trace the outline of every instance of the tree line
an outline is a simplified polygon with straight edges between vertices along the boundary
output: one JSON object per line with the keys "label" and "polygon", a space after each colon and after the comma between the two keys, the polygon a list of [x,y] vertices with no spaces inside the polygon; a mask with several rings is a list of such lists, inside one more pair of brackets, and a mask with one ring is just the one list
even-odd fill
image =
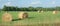
{"label": "tree line", "polygon": [[18,8],[20,7],[9,6],[5,6],[1,9],[4,11],[36,11],[40,10],[47,11],[54,11],[55,10],[60,11],[60,7],[53,7],[49,8],[37,7],[31,7],[33,6],[27,7],[22,7]]}

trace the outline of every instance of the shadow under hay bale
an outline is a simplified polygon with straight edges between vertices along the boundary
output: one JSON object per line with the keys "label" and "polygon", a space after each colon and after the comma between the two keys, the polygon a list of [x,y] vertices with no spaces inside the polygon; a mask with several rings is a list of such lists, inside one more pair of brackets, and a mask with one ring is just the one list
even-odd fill
{"label": "shadow under hay bale", "polygon": [[12,19],[12,21],[17,21],[22,19]]}
{"label": "shadow under hay bale", "polygon": [[23,19],[28,18],[28,13],[24,12],[20,12],[18,15],[19,20],[20,19]]}
{"label": "shadow under hay bale", "polygon": [[[20,19],[12,19],[12,21],[18,21],[23,19],[18,18]],[[29,17],[26,19],[33,19],[35,17]]]}

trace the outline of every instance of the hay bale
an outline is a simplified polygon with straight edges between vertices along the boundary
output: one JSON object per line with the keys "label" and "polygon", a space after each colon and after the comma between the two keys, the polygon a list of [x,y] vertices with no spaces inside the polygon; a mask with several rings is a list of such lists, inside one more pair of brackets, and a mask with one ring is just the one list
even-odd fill
{"label": "hay bale", "polygon": [[28,17],[28,13],[24,12],[20,12],[18,15],[19,19],[23,19]]}
{"label": "hay bale", "polygon": [[53,11],[53,14],[57,14],[57,11]]}
{"label": "hay bale", "polygon": [[42,11],[40,10],[36,11],[39,13]]}
{"label": "hay bale", "polygon": [[8,13],[7,12],[3,14],[2,17],[2,21],[6,21],[4,22],[10,21],[8,22],[12,21],[12,16]]}

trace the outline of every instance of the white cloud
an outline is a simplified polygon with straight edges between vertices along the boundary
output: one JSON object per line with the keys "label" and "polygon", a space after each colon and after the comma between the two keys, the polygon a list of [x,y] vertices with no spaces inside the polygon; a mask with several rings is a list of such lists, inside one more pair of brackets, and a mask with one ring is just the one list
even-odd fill
{"label": "white cloud", "polygon": [[43,4],[39,1],[34,1],[36,2],[31,2],[28,6],[36,5]]}
{"label": "white cloud", "polygon": [[32,2],[28,5],[27,6],[39,5],[42,4],[40,1],[34,1]]}
{"label": "white cloud", "polygon": [[9,6],[13,6],[11,4],[11,2],[8,2],[6,3],[5,4],[5,5]]}
{"label": "white cloud", "polygon": [[57,2],[53,1],[48,4],[55,4]]}
{"label": "white cloud", "polygon": [[53,1],[52,4],[55,4],[55,1]]}
{"label": "white cloud", "polygon": [[39,4],[43,4],[39,1],[35,1],[37,2],[31,2],[32,5]]}

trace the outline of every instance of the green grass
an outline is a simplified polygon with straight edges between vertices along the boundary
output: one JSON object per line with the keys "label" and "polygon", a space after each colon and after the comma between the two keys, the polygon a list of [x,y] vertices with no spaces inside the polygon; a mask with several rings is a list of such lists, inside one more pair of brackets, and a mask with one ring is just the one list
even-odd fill
{"label": "green grass", "polygon": [[[44,13],[32,12],[28,12],[29,17],[25,19],[21,20],[18,20],[10,22],[2,22],[2,15],[4,12],[5,11],[1,11],[0,14],[0,24],[5,24],[5,25],[9,24],[10,26],[13,25],[17,24],[26,25],[36,25],[44,23],[50,23],[51,24],[56,22],[54,21],[60,20],[60,12],[59,10],[58,14],[52,14],[52,11],[42,12]],[[13,17],[13,19],[18,19],[18,13],[20,12],[10,11],[9,12]]]}

